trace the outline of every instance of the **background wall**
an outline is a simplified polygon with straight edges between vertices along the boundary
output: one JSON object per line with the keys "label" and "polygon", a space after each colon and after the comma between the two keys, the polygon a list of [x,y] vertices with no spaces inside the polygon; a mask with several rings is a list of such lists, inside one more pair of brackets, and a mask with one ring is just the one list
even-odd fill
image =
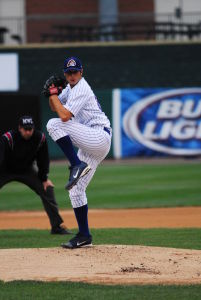
{"label": "background wall", "polygon": [[18,35],[19,34],[21,38],[21,40],[24,44],[26,41],[26,23],[24,18],[25,16],[25,0],[0,0],[0,27],[6,28],[7,31],[5,35],[4,42],[7,44],[14,45],[19,43],[13,38],[14,35]]}
{"label": "background wall", "polygon": [[22,95],[14,94],[16,95],[6,94],[0,94],[1,103],[0,118],[0,134],[1,134],[8,130],[12,128],[16,128],[17,127],[19,118],[23,115],[27,115],[31,114],[33,117],[35,121],[36,127],[41,127],[40,110],[40,97],[32,95]]}
{"label": "background wall", "polygon": [[[55,3],[50,0],[26,0],[26,14],[29,19],[26,24],[27,28],[27,41],[32,43],[37,42],[41,42],[44,38],[40,38],[45,34],[52,33],[57,25],[68,25],[72,26],[87,25],[87,26],[94,25],[103,24],[104,22],[111,23],[117,22],[123,20],[125,21],[125,16],[122,14],[135,13],[145,13],[154,11],[154,4],[153,0],[142,0],[138,1],[126,0],[115,0],[111,3],[111,1],[99,0],[73,0],[75,1],[67,0],[59,0]],[[126,15],[126,22],[133,20],[133,16]],[[115,12],[112,8],[113,4],[116,8]],[[104,7],[104,13],[101,8],[101,7]],[[45,18],[41,19],[41,14]],[[114,19],[114,14],[116,15],[115,20]]]}
{"label": "background wall", "polygon": [[[92,34],[93,29],[95,25],[108,24],[107,32],[111,32],[112,29],[111,24],[131,24],[135,25],[122,30],[128,32],[121,33],[117,35],[109,35],[110,39],[105,35],[99,35],[98,40],[131,40],[148,39],[147,34],[132,33],[128,33],[129,30],[133,31],[135,29],[142,30],[142,27],[136,27],[136,23],[150,22],[154,21],[159,22],[173,22],[179,25],[183,22],[196,25],[196,28],[199,29],[201,10],[201,4],[200,0],[173,0],[169,1],[163,0],[102,0],[76,0],[72,1],[68,0],[58,0],[54,2],[50,0],[0,0],[0,28],[6,29],[6,33],[0,32],[0,43],[6,44],[45,43],[50,41],[57,42],[65,41],[65,42],[74,40],[79,41],[94,40],[97,32]],[[188,34],[184,34],[180,33],[176,35],[169,34],[169,38],[181,40],[188,39]],[[167,37],[157,33],[152,35],[152,39],[163,39]],[[74,39],[72,39],[72,25],[74,28]],[[161,26],[160,31],[170,28]],[[200,38],[200,34],[195,34],[195,38]],[[79,26],[87,28],[81,31]],[[58,26],[63,26],[63,28],[58,28]],[[177,30],[181,27],[177,26]]]}
{"label": "background wall", "polygon": [[[98,23],[98,1],[90,0],[84,0],[86,1],[78,0],[74,1],[68,0],[61,0],[54,2],[50,0],[42,0],[44,1],[36,0],[27,0],[26,3],[26,14],[28,18],[26,25],[27,27],[27,40],[32,43],[41,41],[41,37],[43,33],[51,33],[53,29],[52,27],[59,24],[66,25],[86,25],[90,20],[85,17],[84,18],[84,14],[90,15],[96,14],[96,18],[92,18],[92,24]],[[57,15],[69,15],[69,18],[63,18],[61,19],[51,18]],[[78,14],[78,16],[73,16],[73,14]],[[80,17],[81,12],[83,15],[83,17]],[[44,17],[41,20],[41,15]],[[47,18],[49,14],[51,17]],[[34,16],[39,16],[35,18]]]}
{"label": "background wall", "polygon": [[[1,101],[0,120],[0,133],[16,125],[16,120],[18,116],[27,112],[34,114],[37,123],[44,131],[47,120],[54,115],[49,109],[47,101],[41,94],[42,87],[47,78],[55,73],[62,75],[63,61],[68,56],[74,55],[80,57],[83,63],[84,69],[84,76],[97,94],[99,101],[112,122],[111,104],[112,98],[111,94],[113,88],[158,87],[190,87],[201,86],[201,62],[200,58],[201,48],[201,43],[165,44],[142,44],[128,43],[130,44],[120,45],[100,46],[96,44],[92,46],[79,46],[75,47],[67,45],[41,48],[40,47],[8,48],[1,48],[0,53],[18,53],[19,57],[19,80],[20,84],[19,91],[16,92],[0,94]],[[51,157],[60,157],[61,154],[54,143],[48,138]]]}
{"label": "background wall", "polygon": [[20,88],[19,92],[25,94],[29,93],[37,95],[40,95],[41,89],[46,78],[54,73],[62,75],[63,62],[66,57],[73,55],[80,57],[83,63],[84,69],[84,76],[95,89],[130,87],[146,87],[171,86],[175,87],[200,85],[201,81],[201,63],[200,59],[201,47],[201,43],[196,43],[148,44],[140,44],[130,43],[129,45],[103,46],[92,46],[86,47],[82,46],[72,47],[68,45],[60,47],[26,48],[1,48],[0,53],[12,53],[14,52],[19,54],[20,74]]}

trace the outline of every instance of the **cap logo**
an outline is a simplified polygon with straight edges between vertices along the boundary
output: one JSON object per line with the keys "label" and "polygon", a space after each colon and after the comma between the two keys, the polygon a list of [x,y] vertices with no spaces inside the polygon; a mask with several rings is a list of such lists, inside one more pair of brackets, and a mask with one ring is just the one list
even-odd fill
{"label": "cap logo", "polygon": [[33,122],[31,118],[27,118],[22,120],[23,125],[30,124],[34,123]]}
{"label": "cap logo", "polygon": [[75,67],[76,65],[76,63],[74,59],[70,59],[67,64],[67,68],[70,67]]}

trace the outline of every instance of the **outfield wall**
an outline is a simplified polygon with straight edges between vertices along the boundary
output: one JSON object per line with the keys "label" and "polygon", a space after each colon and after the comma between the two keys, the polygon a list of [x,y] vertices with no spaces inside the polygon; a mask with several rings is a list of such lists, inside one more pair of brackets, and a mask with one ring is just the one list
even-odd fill
{"label": "outfield wall", "polygon": [[[170,88],[197,87],[201,86],[201,62],[200,58],[201,48],[201,43],[192,42],[190,43],[153,43],[149,42],[135,43],[120,43],[115,43],[85,44],[47,45],[42,47],[36,45],[25,47],[4,47],[0,48],[0,55],[6,53],[13,54],[17,54],[18,62],[19,88],[15,91],[1,90],[0,133],[16,125],[19,116],[26,113],[33,114],[36,121],[37,126],[45,130],[45,125],[47,121],[51,116],[56,116],[49,109],[47,101],[41,94],[41,90],[44,83],[47,78],[54,73],[62,74],[63,63],[64,57],[73,55],[78,56],[82,59],[84,67],[84,75],[96,93],[101,104],[112,122],[112,90],[118,88]],[[48,139],[51,158],[58,158],[63,157],[61,153],[52,141]],[[0,81],[7,76],[9,81],[9,70],[4,66],[0,71]],[[109,156],[113,156],[113,151],[111,151]]]}

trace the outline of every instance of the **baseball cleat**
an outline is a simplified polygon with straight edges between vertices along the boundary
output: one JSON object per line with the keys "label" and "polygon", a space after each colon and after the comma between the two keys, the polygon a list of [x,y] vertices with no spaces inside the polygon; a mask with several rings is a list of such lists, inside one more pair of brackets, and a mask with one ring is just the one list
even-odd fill
{"label": "baseball cleat", "polygon": [[80,161],[82,162],[78,165],[68,168],[70,169],[70,173],[69,180],[65,187],[65,189],[69,190],[77,183],[79,179],[87,174],[91,169],[91,167],[86,163],[82,161]]}
{"label": "baseball cleat", "polygon": [[64,226],[60,225],[56,227],[52,227],[51,232],[51,234],[55,234],[64,235],[73,234],[73,232],[72,232],[67,228]]}
{"label": "baseball cleat", "polygon": [[77,248],[88,247],[92,246],[92,238],[91,234],[90,236],[85,236],[80,233],[78,233],[75,237],[70,240],[69,242],[61,244],[61,247],[69,249],[73,249]]}

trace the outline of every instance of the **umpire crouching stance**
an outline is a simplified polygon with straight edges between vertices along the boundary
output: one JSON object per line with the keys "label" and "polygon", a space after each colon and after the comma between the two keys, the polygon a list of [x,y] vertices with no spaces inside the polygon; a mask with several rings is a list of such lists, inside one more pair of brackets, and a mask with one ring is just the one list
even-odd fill
{"label": "umpire crouching stance", "polygon": [[[58,206],[55,199],[53,183],[48,179],[49,165],[49,158],[47,142],[44,133],[35,129],[33,120],[31,116],[24,116],[20,118],[19,123],[18,130],[11,130],[7,132],[0,137],[0,189],[6,184],[12,181],[17,181],[23,183],[29,187],[39,195],[42,201],[45,210],[49,218],[51,226],[51,234],[68,234],[71,232],[61,225],[63,221],[58,211]],[[38,169],[34,168],[34,162],[36,161]]]}

